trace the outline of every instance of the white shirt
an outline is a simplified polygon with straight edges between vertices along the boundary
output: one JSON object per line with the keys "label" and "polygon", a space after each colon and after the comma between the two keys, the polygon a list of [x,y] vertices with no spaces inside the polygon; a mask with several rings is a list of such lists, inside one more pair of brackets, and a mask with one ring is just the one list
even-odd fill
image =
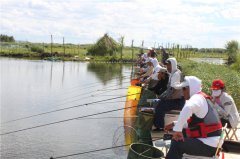
{"label": "white shirt", "polygon": [[[174,131],[181,132],[183,128],[186,128],[187,126],[187,121],[192,115],[193,114],[200,118],[204,118],[206,115],[208,111],[208,104],[206,100],[202,95],[198,94],[194,94],[189,100],[187,100],[181,112],[180,113],[178,120],[173,128]],[[219,141],[220,136],[216,136],[212,137],[202,138],[197,138],[205,144],[210,146],[213,147],[217,147],[217,145]]]}
{"label": "white shirt", "polygon": [[180,85],[181,77],[181,72],[182,71],[178,70],[176,72],[170,75],[169,79],[171,83],[170,82],[170,86],[176,89],[178,89],[179,83]]}

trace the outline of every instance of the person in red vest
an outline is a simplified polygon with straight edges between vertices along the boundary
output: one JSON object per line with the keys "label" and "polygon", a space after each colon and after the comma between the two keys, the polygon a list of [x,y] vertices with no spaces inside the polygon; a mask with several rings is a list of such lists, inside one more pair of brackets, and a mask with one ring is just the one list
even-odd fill
{"label": "person in red vest", "polygon": [[169,131],[172,127],[174,132],[170,148],[166,156],[166,159],[181,159],[184,153],[190,155],[211,157],[214,156],[217,149],[217,145],[219,141],[222,130],[222,125],[217,112],[211,105],[211,97],[202,92],[201,93],[202,87],[202,81],[194,76],[186,76],[184,81],[177,87],[183,90],[183,94],[185,99],[187,100],[179,116],[178,121],[168,125],[164,128]]}

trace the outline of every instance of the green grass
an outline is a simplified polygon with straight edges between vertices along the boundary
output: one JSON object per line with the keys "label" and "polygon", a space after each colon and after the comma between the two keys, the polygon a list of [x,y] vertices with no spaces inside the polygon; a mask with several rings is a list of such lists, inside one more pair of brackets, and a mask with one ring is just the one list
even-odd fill
{"label": "green grass", "polygon": [[[100,57],[102,56],[90,56],[86,55],[87,53],[87,49],[92,45],[88,44],[82,45],[66,44],[65,43],[64,48],[62,44],[53,44],[52,51],[53,53],[57,53],[59,57],[59,59],[64,60],[84,60],[86,56],[87,57],[91,57],[95,60],[100,61],[98,60],[102,60],[106,61],[115,59],[116,60],[120,60],[121,56],[120,52],[116,52],[114,56],[106,56]],[[38,43],[26,43],[28,42],[14,43],[2,42],[0,48],[0,54],[1,56],[24,57],[30,57],[28,58],[35,57],[41,57],[41,53],[33,52],[31,51],[31,47],[37,47],[43,49],[44,53],[51,53],[51,46],[50,44]],[[126,46],[123,50],[123,54],[122,56],[123,60],[131,60],[132,58],[132,48]],[[139,54],[139,49],[137,48],[133,48],[134,52],[133,54],[133,58],[136,59],[138,52]],[[65,51],[65,55],[67,56],[64,56],[64,49]]]}
{"label": "green grass", "polygon": [[210,89],[213,80],[216,79],[222,79],[225,83],[227,91],[233,98],[239,110],[240,108],[240,74],[236,71],[225,65],[216,65],[204,63],[199,63],[188,60],[180,60],[179,62],[182,67],[182,68],[184,75],[190,75],[195,76],[199,78],[203,81],[203,91],[209,94],[210,94]]}
{"label": "green grass", "polygon": [[[92,45],[90,44],[79,45],[71,44],[65,44],[64,46],[61,44],[54,43],[52,48],[52,52],[58,54],[60,60],[84,60],[86,56],[91,57],[95,60],[98,61],[102,60],[106,61],[113,60],[119,60],[121,59],[121,55],[120,51],[116,52],[113,56],[106,56],[102,57],[98,56],[88,56],[86,55],[88,48]],[[16,42],[12,43],[6,42],[1,42],[0,51],[0,55],[2,56],[27,57],[31,58],[34,57],[41,57],[41,54],[36,52],[32,52],[30,48],[34,47],[42,49],[44,53],[51,53],[51,44],[47,43],[40,43],[20,42]],[[166,51],[174,54],[175,57],[179,59],[187,58],[192,57],[199,57],[197,58],[208,57],[222,58],[226,59],[228,54],[224,53],[208,53],[196,52],[184,50],[182,50],[170,49]],[[131,60],[132,58],[132,48],[130,47],[124,47],[123,50],[123,54],[122,56],[123,60]],[[140,49],[136,47],[133,47],[133,59],[136,59]],[[64,54],[64,47],[65,49],[65,57]],[[148,50],[144,50],[145,53]]]}

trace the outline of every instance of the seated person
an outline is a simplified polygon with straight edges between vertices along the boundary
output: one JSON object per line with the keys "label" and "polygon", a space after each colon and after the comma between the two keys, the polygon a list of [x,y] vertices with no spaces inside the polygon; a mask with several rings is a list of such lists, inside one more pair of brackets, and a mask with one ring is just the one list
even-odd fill
{"label": "seated person", "polygon": [[146,60],[148,66],[146,72],[144,74],[140,75],[139,79],[141,80],[139,81],[143,81],[150,76],[151,76],[154,70],[153,63],[152,64],[152,59],[150,58]]}
{"label": "seated person", "polygon": [[187,101],[184,106],[179,116],[178,121],[170,124],[165,127],[165,130],[170,130],[172,127],[174,132],[173,135],[170,148],[166,156],[166,159],[182,159],[184,153],[190,155],[211,157],[215,155],[222,130],[222,125],[216,110],[211,107],[209,103],[211,103],[211,97],[201,92],[201,87],[202,83],[201,80],[196,77],[192,76],[186,76],[185,81],[178,86],[183,90],[184,97]]}
{"label": "seated person", "polygon": [[152,88],[147,88],[150,90],[154,91],[154,92],[157,96],[161,95],[164,91],[166,91],[169,78],[169,76],[167,72],[167,69],[164,67],[162,67],[158,73],[158,78],[159,80],[156,86]]}
{"label": "seated person", "polygon": [[218,112],[221,119],[222,125],[225,125],[225,123],[228,123],[228,127],[231,128],[236,128],[240,120],[239,114],[237,108],[233,99],[226,91],[225,89],[225,85],[223,81],[219,79],[213,81],[211,89],[212,89],[212,93],[213,101],[216,106],[215,108],[216,108]]}
{"label": "seated person", "polygon": [[157,128],[153,130],[156,131],[163,131],[164,127],[164,122],[165,113],[171,110],[181,110],[183,107],[185,103],[185,99],[184,99],[182,94],[182,90],[178,90],[177,88],[181,81],[181,72],[178,68],[177,70],[177,62],[175,58],[170,58],[166,61],[167,65],[167,69],[169,74],[169,80],[167,86],[167,90],[160,95],[159,98],[160,100],[157,105],[155,110],[154,119],[154,126]]}
{"label": "seated person", "polygon": [[[153,72],[150,77],[149,77],[142,82],[144,85],[150,84],[149,83],[151,80],[151,85],[152,85],[156,86],[156,84],[157,84],[159,80],[158,77],[158,73],[161,68],[161,66],[159,64],[157,59],[156,58],[152,58],[151,60],[151,64],[152,63],[154,68],[153,71]],[[151,87],[153,86],[149,86]]]}

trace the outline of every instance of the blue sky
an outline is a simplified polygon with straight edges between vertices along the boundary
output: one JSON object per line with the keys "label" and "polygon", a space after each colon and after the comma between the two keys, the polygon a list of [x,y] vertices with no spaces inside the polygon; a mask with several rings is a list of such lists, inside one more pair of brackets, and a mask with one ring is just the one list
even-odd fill
{"label": "blue sky", "polygon": [[146,47],[154,46],[154,43],[162,45],[168,43],[177,43],[184,46],[189,45],[200,48],[205,47],[212,48],[210,47],[223,48],[227,41],[234,40],[240,41],[240,0],[20,0],[0,0],[0,14],[1,18],[0,25],[0,33],[14,36],[16,40],[25,40],[33,42],[50,42],[50,35],[52,34],[54,38],[54,42],[61,43],[63,35],[66,42],[73,43],[94,43],[106,32],[116,40],[123,36],[125,37],[125,45],[130,45],[133,38],[134,40],[134,46],[140,46],[143,39]]}

